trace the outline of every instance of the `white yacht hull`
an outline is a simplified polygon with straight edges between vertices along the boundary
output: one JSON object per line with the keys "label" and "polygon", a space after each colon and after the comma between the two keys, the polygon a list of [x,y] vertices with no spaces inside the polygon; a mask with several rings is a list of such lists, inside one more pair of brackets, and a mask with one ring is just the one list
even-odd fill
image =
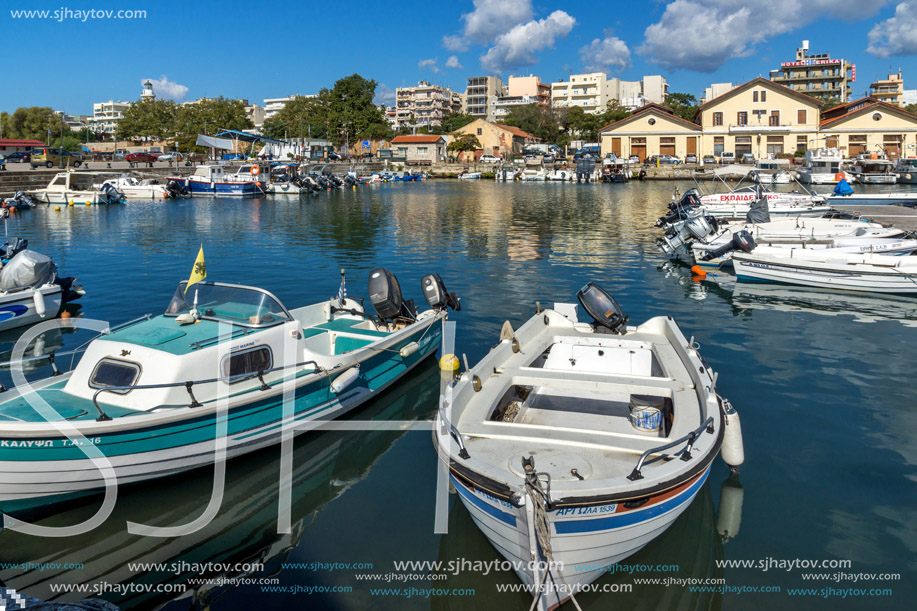
{"label": "white yacht hull", "polygon": [[[0,293],[0,331],[26,326],[45,320],[56,317],[60,310],[63,302],[61,286],[54,284],[47,284],[38,288],[34,288],[8,293]],[[45,307],[44,315],[38,314],[35,295],[39,291]]]}

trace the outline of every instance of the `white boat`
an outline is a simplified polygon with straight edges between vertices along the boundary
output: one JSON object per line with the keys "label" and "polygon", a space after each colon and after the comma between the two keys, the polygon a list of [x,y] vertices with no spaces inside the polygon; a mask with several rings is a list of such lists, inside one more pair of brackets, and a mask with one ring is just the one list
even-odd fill
{"label": "white boat", "polygon": [[111,178],[97,185],[101,189],[104,184],[110,185],[124,195],[125,199],[157,200],[174,197],[176,193],[174,189],[170,189],[167,184],[161,184],[155,179],[149,179],[139,178],[130,174],[122,174],[115,178]]}
{"label": "white boat", "polygon": [[858,291],[905,294],[917,294],[917,256],[891,257],[875,254],[857,254],[833,252],[829,250],[787,249],[763,246],[754,248],[751,252],[735,252],[732,259],[737,278],[742,281],[773,282],[811,287]]}
{"label": "white boat", "polygon": [[460,180],[480,180],[482,176],[481,172],[463,172],[456,177]]}
{"label": "white boat", "polygon": [[97,187],[94,183],[95,175],[91,173],[68,171],[64,171],[56,174],[46,188],[30,192],[35,201],[50,204],[66,204],[73,202],[78,205],[82,205],[86,203],[97,204],[122,203],[125,199],[123,195],[113,187],[101,185]]}
{"label": "white boat", "polygon": [[[836,237],[817,239],[755,238],[756,248],[760,246],[784,249],[800,249],[820,251],[830,250],[831,253],[874,254],[889,256],[907,256],[917,251],[917,239],[907,239],[891,237],[871,237],[868,231],[864,236],[846,238]],[[720,235],[716,241],[709,243],[696,242],[691,245],[691,252],[696,263],[702,267],[720,267],[731,260],[732,252],[716,255],[716,251],[732,243],[733,233]],[[881,235],[882,231],[875,231],[876,235]]]}
{"label": "white boat", "polygon": [[174,181],[190,191],[191,195],[199,195],[203,194],[240,196],[249,195],[264,195],[267,178],[261,178],[260,166],[251,164],[243,165],[235,173],[227,173],[224,166],[215,164],[198,166],[190,176],[178,176],[170,177],[169,181]]}
{"label": "white boat", "polygon": [[519,176],[519,169],[512,165],[504,165],[496,169],[494,175],[495,181],[506,182],[514,181]]}
{"label": "white boat", "polygon": [[897,184],[917,184],[917,158],[910,157],[908,158],[899,158],[894,169],[897,175]]}
{"label": "white boat", "polygon": [[853,176],[845,172],[841,166],[845,159],[837,148],[822,148],[814,150],[807,150],[803,165],[796,172],[799,182],[806,184],[836,184],[842,177],[849,182],[853,182]]}
{"label": "white boat", "polygon": [[518,176],[518,180],[525,182],[532,181],[545,181],[547,176],[546,170],[542,166],[527,165]]}
{"label": "white boat", "polygon": [[602,182],[609,183],[628,182],[630,176],[630,172],[628,160],[610,153],[609,155],[602,159],[601,170],[601,178]]}
{"label": "white boat", "polygon": [[554,168],[546,174],[546,181],[556,181],[563,182],[576,180],[576,173],[574,169],[565,168],[561,167],[562,168]]}
{"label": "white boat", "polygon": [[757,170],[759,180],[764,184],[790,184],[793,179],[790,169],[790,163],[788,159],[780,159],[766,158],[757,160],[755,166]]}
{"label": "white boat", "polygon": [[[224,447],[228,459],[273,445],[351,410],[393,384],[437,349],[447,306],[457,307],[457,298],[445,290],[437,274],[424,277],[422,290],[431,307],[421,313],[403,299],[396,277],[381,268],[370,273],[369,296],[377,314],[366,313],[359,301],[339,297],[290,310],[269,292],[253,287],[208,282],[180,283],[163,315],[144,319],[92,340],[73,371],[0,392],[0,511],[23,510],[100,490],[112,476],[116,485],[162,477],[215,463]],[[98,460],[74,444],[61,442],[62,437],[92,440]],[[56,410],[54,419],[31,405],[49,405]],[[100,460],[112,468],[110,476],[97,469]]]}
{"label": "white boat", "polygon": [[753,204],[761,198],[766,198],[769,214],[775,216],[789,218],[821,218],[832,208],[825,204],[823,197],[793,193],[776,193],[767,191],[759,184],[738,189],[729,193],[707,195],[701,196],[697,189],[690,189],[683,194],[680,200],[669,205],[670,214],[657,220],[657,226],[664,226],[684,217],[686,212],[702,208],[705,213],[719,220],[744,220]]}
{"label": "white boat", "polygon": [[74,277],[59,278],[57,268],[50,257],[27,249],[28,241],[15,239],[12,244],[9,243],[0,248],[0,256],[7,261],[0,270],[0,331],[26,326],[55,317],[59,314],[64,303],[77,299],[85,293]]}
{"label": "white boat", "polygon": [[517,575],[532,591],[538,609],[551,609],[664,532],[689,505],[705,482],[714,458],[722,447],[724,460],[735,468],[744,461],[738,416],[727,401],[716,395],[715,375],[701,358],[694,343],[686,339],[672,317],[657,316],[638,326],[626,326],[627,319],[611,296],[591,282],[577,296],[594,323],[579,322],[576,304],[560,304],[538,313],[515,332],[506,322],[500,341],[477,365],[463,373],[443,399],[434,430],[434,442],[440,459],[448,466],[451,482],[472,519],[501,555],[514,564]]}
{"label": "white boat", "polygon": [[896,184],[898,176],[895,172],[895,163],[887,159],[883,153],[859,154],[856,159],[848,161],[845,167],[846,171],[853,176],[855,181],[861,184]]}

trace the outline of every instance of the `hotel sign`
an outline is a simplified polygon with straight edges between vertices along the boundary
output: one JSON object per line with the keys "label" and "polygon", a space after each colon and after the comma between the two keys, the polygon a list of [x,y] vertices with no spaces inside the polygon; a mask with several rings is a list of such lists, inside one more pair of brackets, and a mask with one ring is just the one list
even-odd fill
{"label": "hotel sign", "polygon": [[792,62],[787,62],[781,63],[781,68],[788,67],[806,66],[817,65],[823,65],[840,64],[843,60],[834,59],[834,60],[829,59],[819,60],[813,60],[809,59],[811,60],[807,60]]}

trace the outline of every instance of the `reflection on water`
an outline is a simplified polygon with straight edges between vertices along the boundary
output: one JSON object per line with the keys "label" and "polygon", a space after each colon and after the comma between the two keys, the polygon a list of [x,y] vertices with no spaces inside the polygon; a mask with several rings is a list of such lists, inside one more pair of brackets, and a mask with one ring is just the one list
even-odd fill
{"label": "reflection on water", "polygon": [[[327,192],[314,197],[261,199],[202,198],[107,207],[37,208],[11,219],[10,233],[27,238],[88,289],[80,304],[85,317],[119,322],[164,310],[177,282],[187,278],[200,244],[204,244],[209,280],[261,285],[292,308],[337,294],[340,268],[346,268],[349,295],[365,297],[368,271],[383,265],[398,275],[406,297],[423,302],[419,282],[424,273],[437,272],[462,299],[462,311],[449,314],[457,323],[457,351],[476,363],[497,340],[504,319],[517,328],[533,314],[535,302],[570,301],[588,279],[609,288],[635,323],[664,313],[673,315],[719,376],[718,388],[740,411],[747,458],[740,534],[722,546],[716,522],[722,516],[716,483],[726,480],[729,469],[716,460],[706,489],[670,530],[627,562],[679,563],[681,576],[716,576],[713,559],[850,558],[855,572],[901,572],[892,598],[881,606],[902,608],[917,595],[917,568],[900,560],[915,556],[914,508],[917,504],[917,399],[913,386],[914,310],[910,301],[845,294],[841,296],[763,286],[728,287],[693,281],[688,270],[671,266],[656,248],[654,222],[671,199],[672,182],[607,185],[460,183],[456,181],[430,181]],[[424,609],[447,606],[459,609],[528,608],[526,596],[497,597],[494,578],[514,583],[515,576],[478,577],[465,573],[449,581],[477,585],[474,597],[402,598],[371,595],[370,587],[442,587],[440,580],[394,583],[358,581],[354,571],[327,572],[280,570],[280,562],[372,562],[377,574],[393,573],[395,560],[432,560],[466,555],[474,561],[500,558],[453,499],[450,534],[433,535],[436,463],[429,432],[308,434],[297,442],[293,535],[276,536],[276,451],[270,450],[229,463],[230,490],[219,517],[199,535],[172,540],[147,540],[126,536],[124,521],[169,525],[189,521],[203,510],[213,474],[205,470],[124,493],[117,514],[103,528],[80,539],[49,542],[0,531],[0,561],[82,561],[86,568],[71,574],[0,570],[0,581],[49,599],[50,583],[70,580],[186,584],[197,575],[136,574],[126,566],[128,560],[216,562],[263,559],[267,568],[259,576],[276,573],[282,584],[352,587],[348,594],[298,595],[266,594],[256,585],[199,587],[183,598],[174,593],[107,597],[127,608],[207,608],[233,611],[256,606],[282,607],[301,600],[319,609]],[[700,596],[683,588],[636,588],[632,594],[583,595],[587,608],[747,608],[832,609],[860,601],[819,600],[757,594]],[[432,364],[353,417],[424,418],[435,408],[438,379]],[[722,575],[733,585],[806,586],[798,576],[726,568]],[[49,526],[78,522],[94,511],[86,504],[45,519]],[[47,338],[45,345],[73,349],[88,338],[85,331]],[[630,576],[615,574],[599,583],[629,583]],[[29,373],[30,379],[50,374],[48,366]],[[10,373],[0,371],[0,383],[10,385]]]}

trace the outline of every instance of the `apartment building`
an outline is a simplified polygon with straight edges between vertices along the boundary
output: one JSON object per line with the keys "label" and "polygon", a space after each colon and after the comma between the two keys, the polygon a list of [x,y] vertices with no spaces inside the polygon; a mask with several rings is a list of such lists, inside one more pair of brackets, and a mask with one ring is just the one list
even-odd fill
{"label": "apartment building", "polygon": [[491,98],[504,95],[504,84],[501,78],[492,76],[477,76],[468,78],[463,100],[463,104],[464,113],[468,114],[480,119],[487,119],[490,102]]}
{"label": "apartment building", "polygon": [[132,102],[110,100],[106,102],[95,103],[93,106],[93,115],[89,120],[89,126],[92,131],[98,134],[109,135],[114,135],[117,129],[117,125],[126,110],[131,107]]}
{"label": "apartment building", "polygon": [[809,52],[809,40],[804,40],[801,47],[797,48],[795,61],[781,63],[781,69],[770,71],[770,80],[807,95],[826,101],[835,98],[844,104],[848,101],[853,84],[856,79],[856,69],[854,64],[849,63],[844,59],[832,59],[829,54],[814,54]]}
{"label": "apartment building", "polygon": [[899,67],[898,74],[889,74],[885,80],[878,80],[870,84],[870,97],[882,102],[900,107],[904,107],[904,87],[902,73]]}
{"label": "apartment building", "polygon": [[563,108],[580,107],[587,113],[600,114],[606,111],[608,102],[616,99],[620,105],[633,109],[639,108],[650,103],[660,104],[664,102],[668,89],[666,79],[659,75],[645,76],[639,81],[625,81],[615,78],[609,79],[604,72],[571,75],[569,81],[551,82],[551,99],[553,108]]}
{"label": "apartment building", "polygon": [[733,89],[734,85],[731,83],[712,83],[710,87],[705,88],[704,95],[699,99],[699,104],[703,105],[708,101],[721,96]]}
{"label": "apartment building", "polygon": [[394,128],[411,127],[427,127],[441,125],[443,118],[452,113],[461,112],[462,105],[461,94],[444,87],[433,85],[426,81],[420,81],[417,86],[396,88],[395,119]]}

